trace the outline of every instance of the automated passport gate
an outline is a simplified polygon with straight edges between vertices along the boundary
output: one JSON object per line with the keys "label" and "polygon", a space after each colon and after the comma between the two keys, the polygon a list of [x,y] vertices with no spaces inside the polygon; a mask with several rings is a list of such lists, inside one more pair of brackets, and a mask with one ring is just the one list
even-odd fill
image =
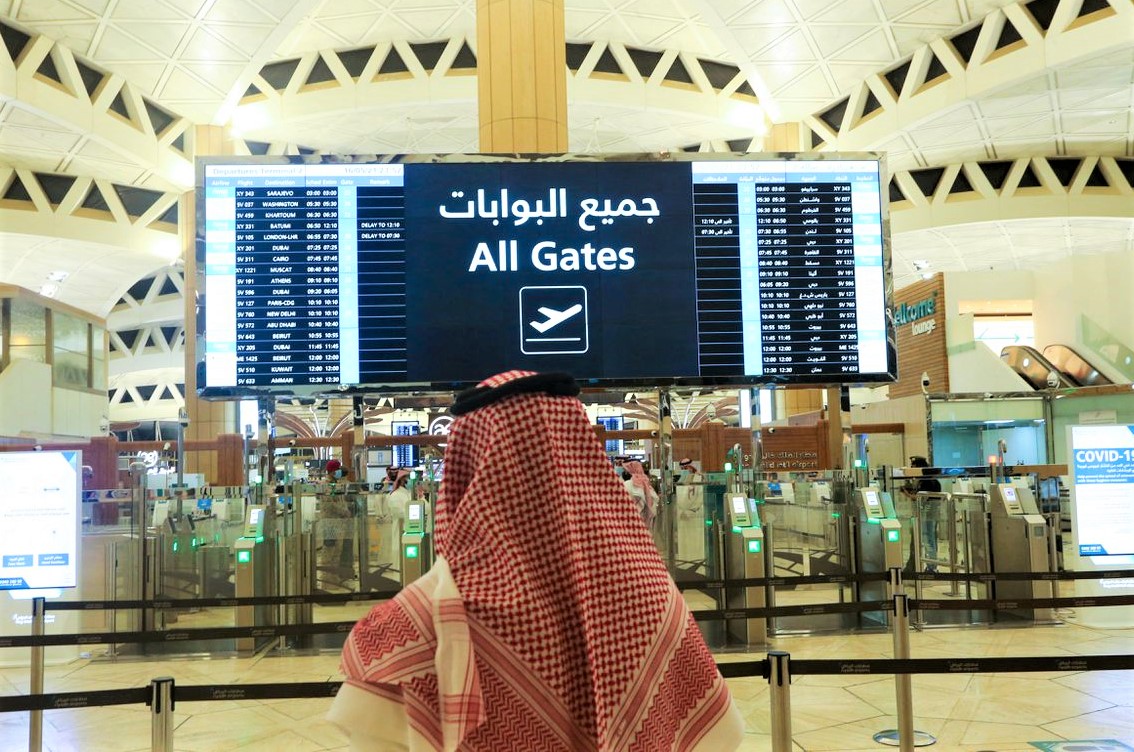
{"label": "automated passport gate", "polygon": [[421,577],[431,566],[431,545],[428,534],[425,530],[425,502],[420,500],[414,500],[406,505],[404,531],[401,540],[401,582],[403,588]]}
{"label": "automated passport gate", "polygon": [[[725,570],[727,579],[764,578],[766,570],[765,563],[764,535],[754,501],[741,494],[732,493],[727,495],[728,516],[730,527],[725,548]],[[726,639],[729,644],[758,645],[767,643],[767,621],[765,617],[725,620]],[[748,587],[729,587],[725,589],[725,609],[765,608],[766,602],[766,592],[764,586]]]}
{"label": "automated passport gate", "polygon": [[[1050,569],[1046,521],[1040,513],[1031,490],[1004,483],[990,485],[990,524],[992,559],[992,571],[996,574],[1004,572],[1021,572],[1048,573]],[[993,583],[993,597],[997,600],[1018,600],[1052,598],[1051,582],[1028,580],[1003,581],[998,580]],[[996,615],[1049,622],[1053,617],[1052,609],[1039,609],[998,610]]]}
{"label": "automated passport gate", "polygon": [[[274,532],[274,508],[264,505],[249,505],[246,510],[243,536],[234,543],[235,565],[235,589],[237,598],[275,595]],[[274,606],[237,606],[236,611],[236,626],[243,627],[274,625],[276,621]],[[255,637],[236,638],[236,648],[241,654],[249,655],[274,638],[261,638],[260,644]]]}
{"label": "automated passport gate", "polygon": [[[856,514],[854,558],[855,571],[860,574],[889,572],[892,568],[902,568],[904,564],[901,525],[896,516],[892,500],[876,487],[871,486],[854,490],[853,498]],[[855,597],[858,602],[888,600],[892,595],[887,582],[881,581],[855,583]],[[860,613],[860,626],[886,626],[888,622],[887,611]]]}

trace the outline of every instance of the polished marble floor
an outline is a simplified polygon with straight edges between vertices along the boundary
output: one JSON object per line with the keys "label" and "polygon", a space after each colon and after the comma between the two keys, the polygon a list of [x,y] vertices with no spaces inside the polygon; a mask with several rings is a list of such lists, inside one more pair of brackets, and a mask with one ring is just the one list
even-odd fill
{"label": "polished marble floor", "polygon": [[[915,727],[938,736],[937,750],[1035,750],[1028,742],[1112,738],[1134,748],[1134,671],[928,676],[913,678]],[[186,752],[233,750],[346,750],[345,736],[324,719],[329,699],[178,703],[176,710],[175,749]],[[166,659],[80,659],[47,668],[46,693],[144,687],[153,677],[169,675],[182,685],[337,681],[338,658],[334,653],[283,656],[270,654],[247,658],[211,657]],[[793,738],[796,750],[849,752],[887,749],[871,740],[874,732],[896,726],[893,678],[874,676],[810,676],[797,678],[791,688]],[[1072,613],[1062,625],[997,628],[929,629],[911,634],[911,653],[914,658],[1126,654],[1134,652],[1134,629],[1105,629],[1077,624]],[[48,711],[44,713],[44,748],[53,752],[118,752],[149,749],[150,723],[148,710],[140,705]],[[773,640],[770,648],[788,651],[794,659],[891,658],[891,637],[885,633],[779,637]],[[747,721],[748,732],[743,751],[771,750],[768,688],[764,679],[730,679],[733,694]],[[26,751],[28,717],[26,713],[0,714],[0,752]],[[27,668],[0,668],[0,696],[29,692]],[[743,660],[754,654],[729,653],[720,660]]]}

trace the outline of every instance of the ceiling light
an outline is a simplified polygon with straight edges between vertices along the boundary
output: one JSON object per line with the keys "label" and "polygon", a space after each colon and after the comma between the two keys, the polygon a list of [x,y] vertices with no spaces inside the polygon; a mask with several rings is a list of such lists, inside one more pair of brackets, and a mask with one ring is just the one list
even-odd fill
{"label": "ceiling light", "polygon": [[57,284],[51,283],[50,282],[44,284],[39,290],[39,294],[45,297],[52,298],[57,294],[59,288]]}
{"label": "ceiling light", "polygon": [[926,260],[914,260],[911,262],[913,267],[916,271],[922,271],[930,267],[930,262]]}
{"label": "ceiling light", "polygon": [[929,280],[933,278],[934,274],[931,272],[925,272],[921,274],[921,278],[924,280]]}
{"label": "ceiling light", "polygon": [[69,272],[60,270],[49,273],[47,279],[53,282],[62,282],[69,276]]}

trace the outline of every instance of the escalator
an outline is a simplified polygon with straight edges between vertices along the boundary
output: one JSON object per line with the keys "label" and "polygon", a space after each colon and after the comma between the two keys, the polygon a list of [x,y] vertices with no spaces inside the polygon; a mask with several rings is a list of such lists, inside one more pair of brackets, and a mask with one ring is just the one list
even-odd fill
{"label": "escalator", "polygon": [[1001,352],[1001,359],[1034,389],[1041,390],[1052,388],[1067,388],[1079,386],[1072,378],[1057,368],[1035,349],[1029,346],[1015,345],[1004,347]]}
{"label": "escalator", "polygon": [[1112,385],[1112,381],[1097,370],[1092,364],[1071,348],[1065,345],[1053,344],[1044,348],[1043,355],[1049,362],[1079,386],[1093,386]]}

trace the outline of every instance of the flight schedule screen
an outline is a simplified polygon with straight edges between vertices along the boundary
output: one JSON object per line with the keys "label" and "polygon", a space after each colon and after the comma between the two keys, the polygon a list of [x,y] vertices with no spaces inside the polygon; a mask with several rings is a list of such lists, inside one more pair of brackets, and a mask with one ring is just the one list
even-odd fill
{"label": "flight schedule screen", "polygon": [[198,271],[204,275],[198,327],[204,343],[198,386],[207,397],[268,389],[283,392],[351,387],[470,383],[506,369],[562,370],[596,383],[667,382],[697,384],[890,381],[897,369],[886,315],[887,257],[884,253],[880,165],[873,159],[805,160],[739,159],[694,161],[338,163],[295,164],[268,158],[240,161],[203,160],[199,168]]}

